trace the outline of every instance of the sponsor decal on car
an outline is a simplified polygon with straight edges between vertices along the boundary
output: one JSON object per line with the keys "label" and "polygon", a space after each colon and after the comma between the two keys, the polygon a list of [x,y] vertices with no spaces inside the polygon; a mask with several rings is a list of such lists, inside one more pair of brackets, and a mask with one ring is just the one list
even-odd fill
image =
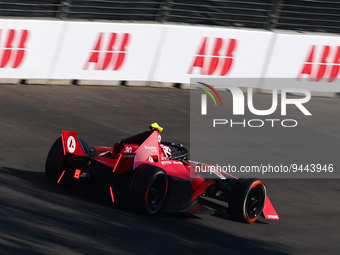
{"label": "sponsor decal on car", "polygon": [[76,142],[74,137],[73,136],[69,136],[67,140],[67,148],[70,153],[73,153],[76,149]]}

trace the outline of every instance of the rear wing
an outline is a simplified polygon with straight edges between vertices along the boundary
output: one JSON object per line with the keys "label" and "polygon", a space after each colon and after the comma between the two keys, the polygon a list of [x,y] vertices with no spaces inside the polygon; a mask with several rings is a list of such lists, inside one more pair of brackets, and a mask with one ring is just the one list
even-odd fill
{"label": "rear wing", "polygon": [[82,144],[76,132],[66,131],[62,131],[61,134],[63,148],[64,154],[69,153],[73,155],[82,156],[87,156],[85,149]]}

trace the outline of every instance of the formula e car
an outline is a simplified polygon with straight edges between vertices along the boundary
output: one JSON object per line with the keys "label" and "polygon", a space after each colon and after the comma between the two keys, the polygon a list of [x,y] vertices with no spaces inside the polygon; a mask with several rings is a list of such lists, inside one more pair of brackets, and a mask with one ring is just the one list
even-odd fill
{"label": "formula e car", "polygon": [[261,215],[268,219],[279,219],[277,214],[266,194],[266,186],[261,180],[247,177],[240,178],[224,173],[218,173],[213,176],[209,173],[196,172],[197,167],[209,166],[205,164],[188,160],[188,150],[182,145],[162,141],[160,132],[164,129],[154,122],[148,131],[123,139],[112,147],[90,147],[83,141],[79,139],[76,132],[62,131],[60,136],[52,146],[48,154],[45,167],[47,178],[53,182],[74,185],[85,185],[90,182],[99,183],[107,192],[107,196],[115,203],[127,203],[135,210],[141,213],[153,215],[162,211],[169,212],[184,212],[191,213],[206,212],[210,210],[199,203],[199,196],[207,197],[211,200],[220,200],[227,203],[229,212],[235,219],[249,223],[254,221]]}

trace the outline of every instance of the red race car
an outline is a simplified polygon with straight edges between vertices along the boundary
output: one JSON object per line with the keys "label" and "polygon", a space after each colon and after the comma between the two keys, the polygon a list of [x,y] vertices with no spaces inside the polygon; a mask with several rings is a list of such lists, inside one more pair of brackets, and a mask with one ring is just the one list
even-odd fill
{"label": "red race car", "polygon": [[129,203],[136,211],[146,214],[152,215],[161,211],[170,212],[184,212],[191,213],[206,212],[210,210],[200,204],[199,197],[203,196],[223,201],[228,203],[228,211],[235,219],[249,223],[254,221],[261,215],[268,219],[279,219],[277,214],[266,194],[266,187],[261,180],[247,177],[237,178],[229,174],[214,172],[214,174],[194,171],[199,167],[210,166],[198,162],[188,161],[188,150],[180,144],[162,142],[160,133],[163,129],[156,123],[152,123],[148,131],[123,139],[112,147],[95,147],[91,148],[83,141],[79,139],[76,132],[62,131],[60,136],[52,146],[47,157],[45,168],[46,176],[52,181],[58,183],[66,183],[74,185],[85,185],[89,183],[95,183],[105,189],[113,202]]}

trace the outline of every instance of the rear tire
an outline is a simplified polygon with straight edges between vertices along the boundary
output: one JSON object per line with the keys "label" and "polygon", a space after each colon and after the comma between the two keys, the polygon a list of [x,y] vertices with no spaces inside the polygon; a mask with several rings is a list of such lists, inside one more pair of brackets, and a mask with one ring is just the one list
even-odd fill
{"label": "rear tire", "polygon": [[250,223],[256,221],[260,215],[263,209],[265,203],[266,195],[266,188],[264,184],[261,180],[254,178],[243,177],[238,179],[233,187],[230,200],[229,207],[230,212],[232,217],[233,217],[237,220]]}
{"label": "rear tire", "polygon": [[64,171],[69,157],[66,155],[64,155],[61,136],[54,143],[51,148],[48,154],[45,165],[45,172],[48,179],[53,182],[57,183]]}
{"label": "rear tire", "polygon": [[164,170],[158,167],[146,164],[142,164],[134,170],[136,171],[130,185],[129,196],[129,200],[132,207],[137,211],[144,214],[152,215],[159,213],[163,208],[166,197],[168,188],[168,180],[167,175]]}

